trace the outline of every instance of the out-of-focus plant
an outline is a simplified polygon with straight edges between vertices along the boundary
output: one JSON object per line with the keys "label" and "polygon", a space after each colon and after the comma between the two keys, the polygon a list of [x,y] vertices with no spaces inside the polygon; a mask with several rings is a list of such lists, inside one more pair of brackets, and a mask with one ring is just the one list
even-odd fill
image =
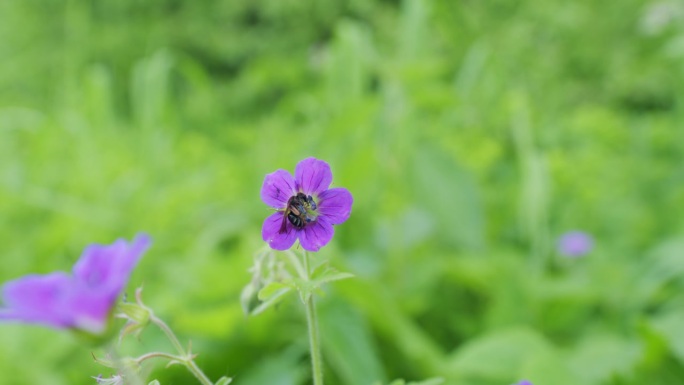
{"label": "out-of-focus plant", "polygon": [[[190,347],[186,350],[166,323],[156,316],[153,311],[142,302],[142,289],[136,290],[135,303],[123,302],[117,303],[133,269],[152,241],[147,235],[138,235],[131,244],[121,239],[110,245],[92,245],[86,248],[78,262],[74,266],[72,274],[57,272],[45,275],[30,275],[6,283],[2,289],[4,306],[0,310],[0,320],[36,324],[71,331],[94,346],[104,346],[107,351],[106,358],[95,358],[96,362],[117,371],[109,377],[93,377],[98,384],[142,384],[141,373],[142,363],[149,359],[160,358],[168,360],[170,365],[177,364],[185,366],[202,385],[228,385],[232,379],[224,377],[214,384],[196,364]],[[161,352],[152,352],[136,357],[119,357],[112,339],[118,330],[114,318],[123,318],[128,321],[120,331],[120,338],[131,333],[139,334],[146,325],[153,324],[160,328],[177,351],[177,355]]]}

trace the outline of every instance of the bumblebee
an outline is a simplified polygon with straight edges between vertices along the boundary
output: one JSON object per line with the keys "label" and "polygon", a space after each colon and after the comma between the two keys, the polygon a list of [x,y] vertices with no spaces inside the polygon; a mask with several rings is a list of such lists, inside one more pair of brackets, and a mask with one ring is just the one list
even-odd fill
{"label": "bumblebee", "polygon": [[302,229],[307,224],[315,220],[316,216],[314,212],[317,208],[317,206],[311,195],[307,195],[300,192],[296,195],[291,197],[289,200],[283,216],[283,219],[279,233],[287,232],[286,227],[287,220],[297,229]]}

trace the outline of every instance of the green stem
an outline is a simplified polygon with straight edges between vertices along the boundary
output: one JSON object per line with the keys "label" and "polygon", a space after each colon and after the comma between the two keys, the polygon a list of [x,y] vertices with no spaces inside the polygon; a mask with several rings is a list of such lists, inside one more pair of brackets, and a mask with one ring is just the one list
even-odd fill
{"label": "green stem", "polygon": [[[310,293],[306,301],[305,305],[308,328],[310,346],[312,369],[313,385],[323,385],[323,370],[319,336],[318,323],[313,293]],[[308,253],[304,250],[304,268],[306,272],[307,280],[311,280],[311,272],[309,264],[309,258]]]}
{"label": "green stem", "polygon": [[152,314],[150,317],[150,322],[154,323],[158,327],[163,331],[174,347],[181,355],[185,356],[185,351],[182,345],[178,339],[170,328],[164,321]]}
{"label": "green stem", "polygon": [[183,357],[178,356],[162,352],[150,352],[152,353],[147,353],[140,356],[134,360],[140,364],[141,364],[145,361],[154,358],[162,358],[167,359],[170,361],[177,361],[181,362],[184,360]]}
{"label": "green stem", "polygon": [[212,381],[207,377],[194,361],[193,356],[187,353],[178,339],[167,324],[153,314],[152,314],[149,320],[160,328],[168,338],[183,359],[181,361],[186,367],[197,379],[202,385],[213,385]]}

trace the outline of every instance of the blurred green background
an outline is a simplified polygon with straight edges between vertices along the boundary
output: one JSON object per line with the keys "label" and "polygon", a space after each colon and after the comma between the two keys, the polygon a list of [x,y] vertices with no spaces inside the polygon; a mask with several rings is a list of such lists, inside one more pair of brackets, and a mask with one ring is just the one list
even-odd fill
{"label": "blurred green background", "polygon": [[[0,9],[0,282],[31,273],[70,269],[84,247],[147,231],[155,242],[132,277],[128,290],[143,284],[145,301],[200,353],[198,363],[214,379],[230,374],[238,385],[309,384],[306,330],[302,309],[294,297],[277,308],[248,320],[238,304],[254,252],[263,245],[259,227],[270,211],[258,198],[264,175],[280,167],[292,171],[299,160],[312,155],[331,163],[335,185],[348,188],[355,196],[353,214],[321,253],[358,278],[332,284],[319,302],[327,384],[362,385],[399,378],[415,380],[438,376],[455,385],[506,385],[525,377],[536,385],[677,384],[684,378],[684,31],[684,5],[676,1],[521,1],[385,0],[253,1],[105,0],[93,1],[3,0]],[[93,384],[92,376],[108,371],[93,362],[90,350],[69,334],[33,326],[0,326],[0,384]],[[595,249],[583,258],[566,259],[554,251],[557,236],[578,228],[595,236]],[[124,344],[124,351],[137,352],[172,349],[157,331],[149,330]],[[165,385],[194,383],[183,368],[158,365],[150,376]]]}

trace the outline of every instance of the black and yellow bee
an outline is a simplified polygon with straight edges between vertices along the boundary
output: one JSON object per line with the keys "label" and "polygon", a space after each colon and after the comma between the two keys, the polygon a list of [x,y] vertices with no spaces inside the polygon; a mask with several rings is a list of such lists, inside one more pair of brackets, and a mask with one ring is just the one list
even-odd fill
{"label": "black and yellow bee", "polygon": [[288,220],[296,229],[302,229],[307,224],[313,221],[316,217],[314,212],[317,208],[317,206],[311,195],[307,195],[300,192],[296,195],[291,197],[289,200],[283,216],[283,219],[279,233],[283,233],[286,232],[286,224]]}

